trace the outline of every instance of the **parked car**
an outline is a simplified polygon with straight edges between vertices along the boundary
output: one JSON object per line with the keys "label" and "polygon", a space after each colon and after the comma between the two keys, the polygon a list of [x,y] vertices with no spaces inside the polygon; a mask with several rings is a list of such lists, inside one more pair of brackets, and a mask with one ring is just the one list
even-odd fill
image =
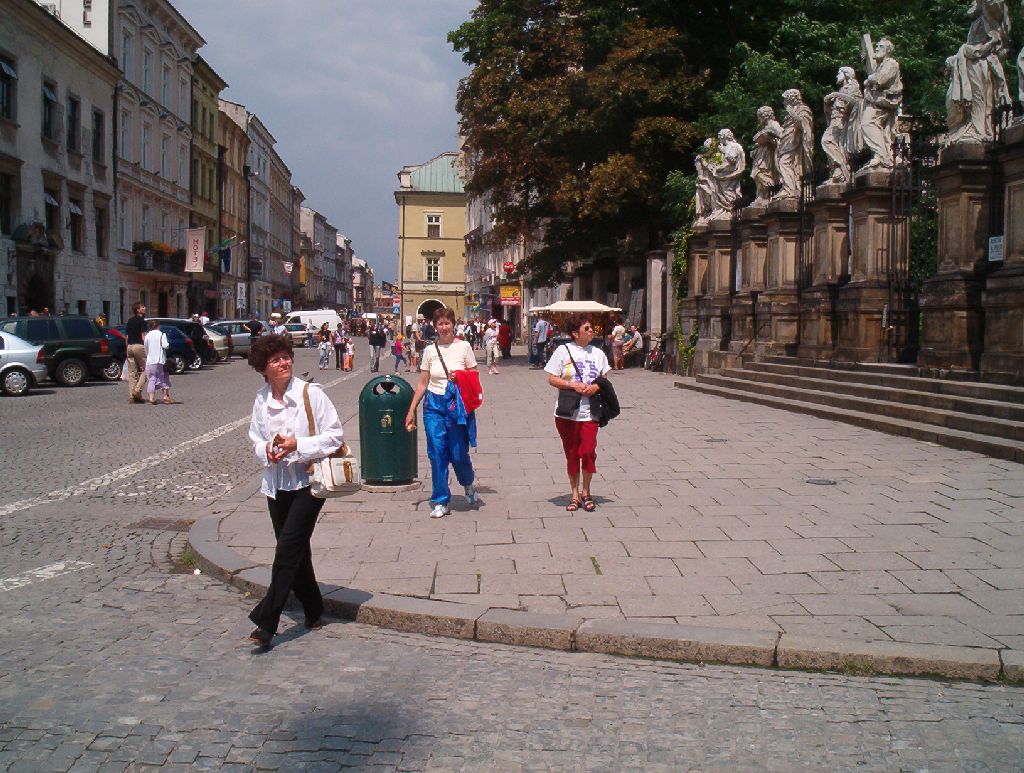
{"label": "parked car", "polygon": [[232,354],[247,358],[250,345],[250,339],[251,335],[248,328],[249,320],[223,320],[212,323],[208,326],[231,336],[232,345],[231,350]]}
{"label": "parked car", "polygon": [[[200,361],[191,339],[174,326],[168,325],[161,325],[160,330],[167,336],[169,345],[167,352],[165,366],[168,372],[175,374],[183,373],[190,364]],[[111,343],[111,350],[116,368],[112,364],[105,372],[105,376],[112,381],[118,381],[126,355],[126,335],[124,326],[107,329],[108,339]]]}
{"label": "parked car", "polygon": [[0,388],[6,395],[17,396],[24,395],[48,377],[43,346],[30,343],[10,333],[0,332]]}
{"label": "parked car", "polygon": [[232,340],[230,335],[207,325],[204,330],[209,338],[211,345],[217,361],[225,361],[230,357]]}
{"label": "parked car", "polygon": [[108,339],[92,319],[85,316],[74,315],[58,317],[16,317],[3,320],[0,331],[12,334],[30,343],[43,346],[45,363],[49,377],[63,386],[79,386],[90,376],[100,379],[104,378],[104,369],[112,362]]}
{"label": "parked car", "polygon": [[293,346],[306,347],[307,338],[306,325],[302,323],[287,323],[285,326],[292,340]]}
{"label": "parked car", "polygon": [[210,363],[216,361],[217,354],[205,329],[200,323],[185,319],[173,318],[156,318],[162,326],[169,325],[177,328],[192,340],[196,355],[188,364],[189,369],[198,370],[203,363]]}

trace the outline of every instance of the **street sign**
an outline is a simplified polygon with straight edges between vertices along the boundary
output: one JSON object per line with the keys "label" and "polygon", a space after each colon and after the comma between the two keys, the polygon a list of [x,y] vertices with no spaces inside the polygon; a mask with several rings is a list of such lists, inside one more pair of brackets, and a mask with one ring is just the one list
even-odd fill
{"label": "street sign", "polygon": [[989,237],[988,250],[988,262],[1000,262],[1004,260],[1005,238],[1003,235],[998,236]]}
{"label": "street sign", "polygon": [[510,261],[503,262],[503,271],[508,274],[514,273],[516,267],[514,262]]}

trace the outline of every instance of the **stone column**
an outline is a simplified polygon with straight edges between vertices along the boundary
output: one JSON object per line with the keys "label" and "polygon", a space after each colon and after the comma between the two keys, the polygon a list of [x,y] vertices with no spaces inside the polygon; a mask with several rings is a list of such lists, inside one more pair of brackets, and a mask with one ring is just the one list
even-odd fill
{"label": "stone column", "polygon": [[843,197],[846,185],[825,184],[817,187],[814,201],[809,208],[814,223],[812,244],[813,270],[812,286],[802,291],[800,298],[800,343],[798,349],[798,357],[816,360],[831,360],[835,344],[835,319],[838,285],[847,274],[849,235],[849,206]]}
{"label": "stone column", "polygon": [[646,296],[645,300],[646,312],[646,333],[657,335],[662,335],[666,330],[666,303],[668,284],[671,280],[670,261],[670,253],[660,250],[653,250],[646,253]]}
{"label": "stone column", "polygon": [[849,205],[853,229],[851,235],[851,281],[839,288],[836,303],[836,345],[834,359],[846,362],[878,362],[884,359],[886,344],[882,328],[883,309],[889,302],[889,285],[885,260],[892,224],[890,174],[884,171],[872,171],[855,174],[853,188],[843,196]]}
{"label": "stone column", "polygon": [[922,340],[917,362],[923,367],[977,371],[984,342],[985,321],[982,296],[987,255],[992,183],[995,167],[984,144],[954,144],[942,150],[934,177],[938,200],[938,273],[924,282],[920,295],[920,305],[923,316]]}
{"label": "stone column", "polygon": [[737,285],[730,310],[732,321],[732,332],[729,351],[739,357],[754,355],[756,335],[755,324],[756,317],[754,313],[756,300],[766,287],[767,232],[763,223],[764,207],[748,207],[742,211],[740,227],[740,247]]}
{"label": "stone column", "polygon": [[999,154],[1002,163],[1005,186],[1005,230],[1003,267],[989,276],[982,296],[985,315],[984,349],[979,366],[987,378],[1006,383],[1024,383],[1024,126],[1015,126],[1005,131],[1004,145]]}
{"label": "stone column", "polygon": [[756,354],[759,359],[775,355],[795,355],[798,339],[799,308],[797,282],[798,258],[800,231],[800,215],[798,211],[798,202],[794,200],[771,201],[763,220],[767,236],[766,269],[766,290],[758,295],[756,312],[758,319]]}

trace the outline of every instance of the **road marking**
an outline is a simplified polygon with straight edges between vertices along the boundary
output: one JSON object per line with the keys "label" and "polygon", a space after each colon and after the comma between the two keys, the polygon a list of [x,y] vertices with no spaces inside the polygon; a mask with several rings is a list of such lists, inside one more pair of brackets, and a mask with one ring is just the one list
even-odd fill
{"label": "road marking", "polygon": [[95,566],[91,563],[78,561],[61,561],[46,566],[40,567],[10,578],[0,579],[0,592],[5,592],[41,581],[78,571]]}
{"label": "road marking", "polygon": [[[248,415],[235,421],[227,423],[208,432],[129,465],[65,488],[52,491],[42,495],[0,506],[0,517],[41,505],[62,501],[77,496],[90,493],[104,487],[133,476],[147,469],[154,467],[249,424],[252,416]],[[363,371],[359,369],[320,386],[325,389],[335,386],[352,378]]]}

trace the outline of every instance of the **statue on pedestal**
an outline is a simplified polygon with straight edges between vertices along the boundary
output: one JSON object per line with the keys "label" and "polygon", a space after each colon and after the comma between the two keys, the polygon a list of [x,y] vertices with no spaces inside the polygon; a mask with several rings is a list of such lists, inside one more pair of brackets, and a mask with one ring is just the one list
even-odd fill
{"label": "statue on pedestal", "polygon": [[718,207],[718,189],[712,170],[716,153],[715,142],[714,138],[707,138],[704,143],[701,150],[695,155],[695,166],[697,175],[695,200],[697,219],[698,224],[707,222]]}
{"label": "statue on pedestal", "polygon": [[[1022,48],[1017,59],[1018,77],[1018,98],[1021,103],[1024,104],[1024,48]],[[1024,0],[1022,0],[1022,10],[1024,10]]]}
{"label": "statue on pedestal", "polygon": [[696,157],[695,164],[697,171],[697,189],[696,193],[697,223],[703,223],[731,214],[731,209],[740,196],[741,177],[746,168],[746,157],[744,149],[735,139],[731,129],[722,129],[717,136],[717,141],[711,137],[705,141],[702,151]]}
{"label": "statue on pedestal", "polygon": [[801,191],[801,178],[812,170],[813,146],[813,116],[809,107],[803,102],[801,94],[798,89],[789,89],[782,94],[786,114],[776,152],[776,161],[781,187],[772,200],[778,200],[799,198]]}
{"label": "statue on pedestal", "polygon": [[846,184],[851,180],[850,156],[860,151],[863,146],[863,137],[861,129],[862,93],[853,68],[849,67],[841,67],[837,75],[837,90],[824,97],[825,112],[829,117],[829,123],[822,137],[821,146],[828,158],[831,173],[828,182],[838,184]]}
{"label": "statue on pedestal", "polygon": [[863,93],[862,128],[864,143],[873,154],[866,169],[893,169],[892,145],[895,137],[895,119],[902,101],[903,87],[899,62],[893,57],[894,45],[887,39],[880,40],[872,53],[869,44],[870,38],[866,36],[865,52],[866,64],[869,74],[864,83]]}
{"label": "statue on pedestal", "polygon": [[776,161],[776,150],[783,130],[776,118],[774,111],[770,106],[762,106],[757,110],[758,130],[753,139],[755,144],[752,156],[751,177],[756,187],[756,197],[750,206],[757,207],[766,207],[780,181]]}
{"label": "statue on pedestal", "polygon": [[1010,29],[1009,11],[1005,0],[973,0],[968,12],[971,23],[966,41],[955,55],[946,59],[946,68],[950,81],[946,96],[948,143],[980,143],[994,140],[993,112],[997,106],[1012,104],[1001,59],[1008,53]]}

